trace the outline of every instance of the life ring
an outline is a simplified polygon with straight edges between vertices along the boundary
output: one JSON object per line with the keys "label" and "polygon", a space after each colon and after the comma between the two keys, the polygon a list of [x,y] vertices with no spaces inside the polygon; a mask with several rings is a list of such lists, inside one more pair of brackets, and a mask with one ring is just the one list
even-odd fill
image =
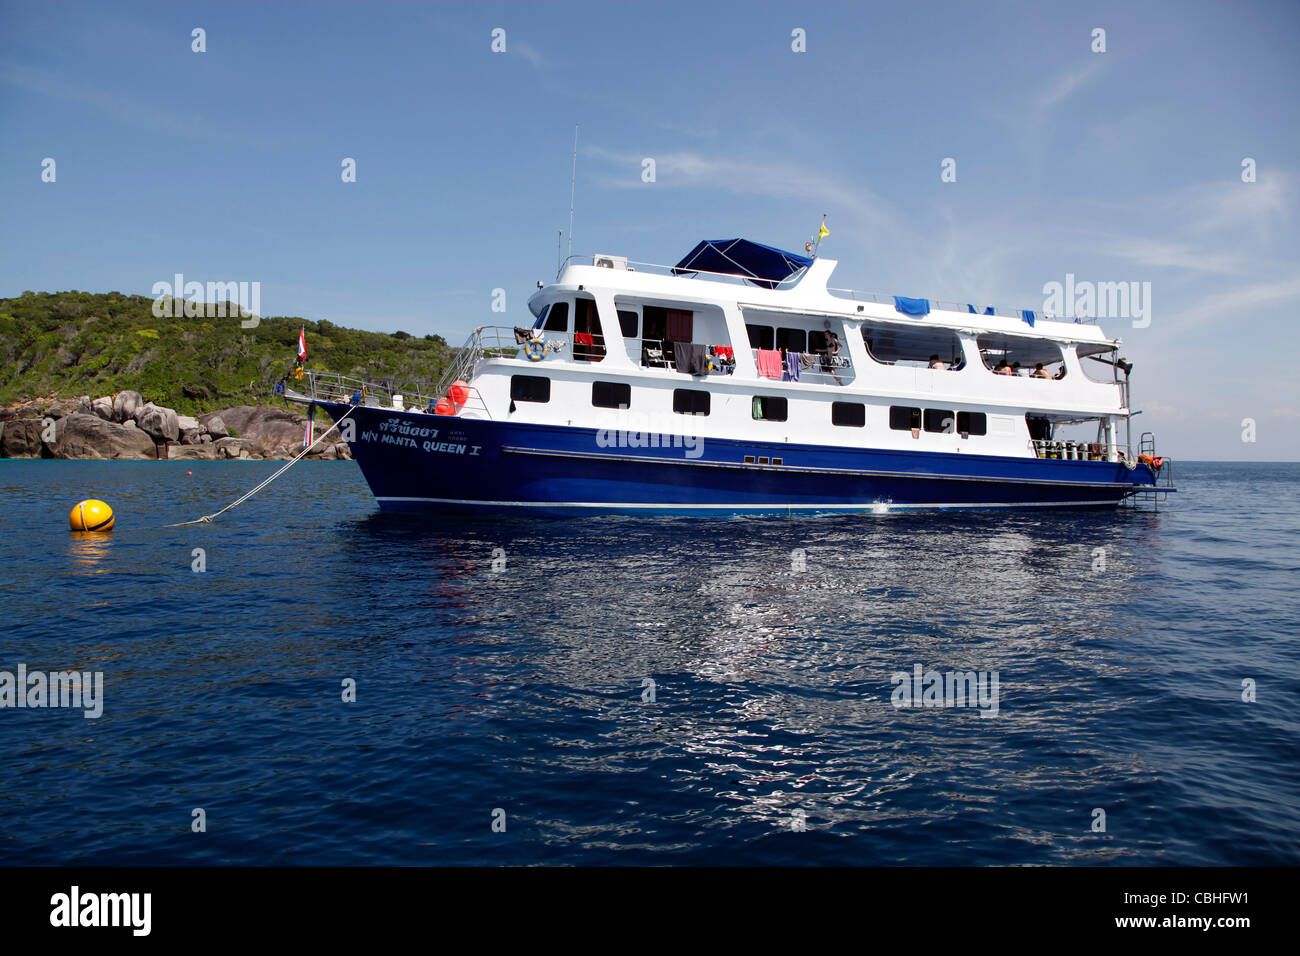
{"label": "life ring", "polygon": [[526,354],[530,361],[537,362],[542,360],[546,353],[546,344],[544,340],[540,338],[530,338],[525,347]]}

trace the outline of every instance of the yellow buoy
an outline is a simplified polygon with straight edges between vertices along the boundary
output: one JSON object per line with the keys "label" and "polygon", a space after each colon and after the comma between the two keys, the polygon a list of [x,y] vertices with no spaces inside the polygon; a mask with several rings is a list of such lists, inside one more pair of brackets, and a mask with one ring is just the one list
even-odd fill
{"label": "yellow buoy", "polygon": [[111,530],[114,525],[114,517],[111,507],[104,502],[96,499],[89,499],[79,502],[72,510],[69,517],[70,529],[76,531],[102,532]]}

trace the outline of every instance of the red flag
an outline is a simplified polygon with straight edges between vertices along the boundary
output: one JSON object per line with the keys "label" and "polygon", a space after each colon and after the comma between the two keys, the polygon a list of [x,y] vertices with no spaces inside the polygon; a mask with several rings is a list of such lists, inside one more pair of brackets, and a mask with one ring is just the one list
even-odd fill
{"label": "red flag", "polygon": [[306,355],[305,334],[305,327],[301,327],[298,345],[298,356],[300,360],[304,360]]}

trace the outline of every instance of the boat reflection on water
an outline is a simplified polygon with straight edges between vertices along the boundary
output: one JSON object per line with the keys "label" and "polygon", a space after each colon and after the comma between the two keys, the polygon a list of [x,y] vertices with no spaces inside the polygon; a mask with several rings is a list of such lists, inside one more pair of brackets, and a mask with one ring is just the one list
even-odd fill
{"label": "boat reflection on water", "polygon": [[[534,822],[554,839],[594,846],[635,845],[650,821],[653,791],[703,826],[789,828],[797,810],[809,827],[879,828],[986,810],[1012,789],[1020,800],[1039,775],[1060,784],[1062,762],[1087,771],[1088,784],[1143,772],[1123,746],[1105,744],[1106,713],[1128,699],[1114,689],[1143,667],[1143,636],[1123,606],[1157,555],[1158,535],[1144,541],[1159,515],[1021,515],[965,513],[817,519],[595,519],[572,521],[401,521],[377,514],[350,526],[347,544],[367,566],[396,551],[422,554],[418,578],[388,578],[436,624],[422,641],[409,679],[425,681],[443,716],[488,721],[504,739],[530,739],[530,745],[503,751],[509,772],[573,778],[611,802],[611,824],[593,829],[555,813]],[[997,673],[998,713],[981,716],[978,707],[895,708],[893,675],[923,671]],[[342,584],[360,604],[383,605],[387,587],[372,574]],[[995,835],[1033,842],[1043,835],[1002,806]],[[1095,840],[1083,851],[1091,859],[1107,858]],[[1053,740],[1053,756],[1026,758]]]}

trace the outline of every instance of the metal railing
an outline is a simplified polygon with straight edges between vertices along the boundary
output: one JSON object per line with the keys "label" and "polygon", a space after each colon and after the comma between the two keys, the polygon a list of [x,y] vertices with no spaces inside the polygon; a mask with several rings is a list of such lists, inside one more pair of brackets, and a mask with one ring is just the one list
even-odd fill
{"label": "metal railing", "polygon": [[1036,457],[1045,459],[1083,461],[1102,461],[1121,460],[1123,456],[1122,446],[1104,443],[1069,440],[1045,440],[1033,439],[1031,443]]}
{"label": "metal railing", "polygon": [[[651,274],[703,279],[743,285],[757,285],[761,287],[783,289],[793,287],[807,270],[802,267],[783,280],[771,280],[760,277],[750,277],[728,273],[719,273],[667,265],[626,260],[619,257],[620,265],[610,271],[646,272]],[[597,260],[613,258],[608,256],[579,255],[575,254],[567,257],[562,261],[557,272],[557,279],[569,265],[595,266]]]}
{"label": "metal railing", "polygon": [[[815,352],[798,353],[813,360],[811,365],[804,365],[801,357],[799,376],[799,381],[810,380],[815,383],[832,383],[842,385],[846,383],[839,373],[845,372],[850,382],[853,377],[851,359],[846,354],[827,355]],[[784,381],[786,374],[786,355],[782,352],[782,372]],[[758,363],[758,353],[763,350],[751,348],[756,367]]]}
{"label": "metal railing", "polygon": [[[668,340],[641,339],[641,352],[639,360],[642,367],[649,368],[663,368],[674,371],[678,371],[673,341]],[[717,357],[715,352],[715,359],[707,375],[729,375],[734,373],[735,367],[734,358],[729,362]]]}
{"label": "metal railing", "polygon": [[[1094,317],[1070,316],[1048,312],[1041,309],[1011,309],[1002,307],[928,299],[932,311],[949,311],[972,315],[985,315],[984,309],[992,307],[994,316],[1012,318],[1023,321],[1023,312],[1030,311],[1038,318],[1048,321],[1081,324],[1096,324],[1098,319]],[[827,288],[828,292],[837,297],[868,303],[895,306],[895,295],[871,293],[845,288]],[[969,305],[975,305],[976,313],[970,313]]]}

